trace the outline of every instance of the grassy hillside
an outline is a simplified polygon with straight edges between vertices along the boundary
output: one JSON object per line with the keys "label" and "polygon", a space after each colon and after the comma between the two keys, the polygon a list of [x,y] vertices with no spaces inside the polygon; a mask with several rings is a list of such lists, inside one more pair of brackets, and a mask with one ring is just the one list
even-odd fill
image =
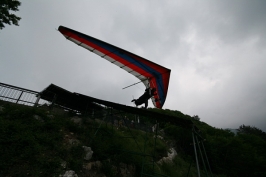
{"label": "grassy hillside", "polygon": [[[150,174],[154,171],[162,176],[197,176],[192,144],[191,130],[187,129],[165,122],[160,122],[160,129],[159,133],[162,139],[157,138],[155,143],[154,133],[150,131],[146,132],[140,129],[129,126],[129,128],[125,126],[118,127],[106,122],[101,121],[102,116],[92,115],[93,114],[80,116],[58,109],[40,108],[36,108],[12,104],[4,102],[0,102],[0,148],[1,152],[0,165],[0,176],[17,176],[21,177],[26,176],[57,176],[65,174],[66,171],[73,170],[79,177],[86,176],[140,176],[141,174]],[[263,132],[255,131],[256,133],[249,134],[243,130],[242,133],[237,136],[228,131],[214,128],[196,118],[193,118],[178,111],[164,110],[158,110],[165,114],[169,114],[192,119],[201,131],[201,135],[206,139],[206,151],[208,155],[211,167],[214,174],[221,174],[216,176],[266,176],[265,168],[266,156],[266,143]],[[178,154],[171,163],[153,163],[153,155],[156,162],[168,154],[170,148],[174,147]],[[86,153],[83,146],[91,147],[93,154],[91,160],[85,160]],[[152,121],[144,117],[147,128],[151,128]],[[128,114],[129,121],[135,118]],[[204,170],[201,175],[204,176]],[[255,128],[248,127],[252,130]]]}

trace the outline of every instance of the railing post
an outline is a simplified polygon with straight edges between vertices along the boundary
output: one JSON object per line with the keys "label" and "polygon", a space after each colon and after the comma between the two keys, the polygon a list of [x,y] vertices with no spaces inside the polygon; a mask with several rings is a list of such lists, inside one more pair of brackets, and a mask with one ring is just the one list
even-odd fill
{"label": "railing post", "polygon": [[19,97],[16,102],[16,104],[17,104],[21,97],[24,92],[22,90],[21,93]]}
{"label": "railing post", "polygon": [[196,141],[197,142],[200,154],[204,168],[205,172],[207,176],[208,177],[208,174],[205,163],[204,158],[201,151],[200,144],[201,143],[198,139],[196,135],[195,137]]}
{"label": "railing post", "polygon": [[38,96],[35,102],[34,107],[38,107],[37,106],[41,97],[41,95],[39,93]]}
{"label": "railing post", "polygon": [[195,155],[196,162],[198,174],[198,177],[200,177],[199,163],[198,162],[197,153],[195,140],[194,133],[195,129],[194,131],[194,126],[192,132],[193,143]]}

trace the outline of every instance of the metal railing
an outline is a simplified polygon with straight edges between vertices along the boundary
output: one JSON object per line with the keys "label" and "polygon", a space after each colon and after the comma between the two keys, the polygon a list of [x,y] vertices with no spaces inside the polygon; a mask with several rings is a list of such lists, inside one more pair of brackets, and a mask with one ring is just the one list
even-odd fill
{"label": "metal railing", "polygon": [[40,98],[39,96],[39,92],[23,88],[10,85],[6,84],[0,82],[0,100],[1,100],[18,104],[21,104],[31,106],[35,106],[45,104],[49,104],[49,102]]}

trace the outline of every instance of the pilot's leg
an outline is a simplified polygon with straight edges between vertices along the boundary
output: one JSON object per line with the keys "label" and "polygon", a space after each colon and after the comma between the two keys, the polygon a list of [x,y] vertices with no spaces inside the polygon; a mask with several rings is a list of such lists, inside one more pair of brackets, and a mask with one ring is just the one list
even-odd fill
{"label": "pilot's leg", "polygon": [[146,100],[145,103],[145,109],[147,109],[148,104],[148,100]]}

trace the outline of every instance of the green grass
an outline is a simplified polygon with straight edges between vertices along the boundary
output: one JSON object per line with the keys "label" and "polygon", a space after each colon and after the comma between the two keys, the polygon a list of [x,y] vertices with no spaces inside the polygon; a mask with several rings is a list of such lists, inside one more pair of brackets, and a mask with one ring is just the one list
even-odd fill
{"label": "green grass", "polygon": [[[173,164],[166,164],[160,165],[156,164],[152,165],[153,156],[154,154],[156,163],[162,157],[167,155],[168,146],[165,141],[157,138],[155,147],[154,134],[124,127],[117,129],[109,124],[103,123],[101,126],[89,116],[82,116],[82,125],[78,125],[74,123],[70,119],[73,115],[63,112],[12,104],[8,104],[4,102],[0,102],[4,109],[0,114],[0,148],[1,152],[0,165],[0,176],[17,176],[21,177],[26,176],[42,177],[53,176],[58,176],[68,170],[74,170],[79,176],[83,176],[83,163],[89,163],[82,158],[85,156],[82,146],[90,146],[94,152],[91,161],[101,161],[103,165],[101,170],[108,176],[115,176],[117,175],[113,167],[123,163],[133,165],[136,170],[136,176],[140,176],[141,171],[151,175],[155,169],[155,173],[159,173],[170,176],[182,176],[186,175],[189,164],[179,156],[176,157]],[[77,140],[77,144],[71,145],[68,142],[70,138]],[[191,177],[195,175],[195,167],[192,167]],[[65,163],[65,168],[60,164]],[[135,137],[133,138],[125,138],[127,137]]]}

